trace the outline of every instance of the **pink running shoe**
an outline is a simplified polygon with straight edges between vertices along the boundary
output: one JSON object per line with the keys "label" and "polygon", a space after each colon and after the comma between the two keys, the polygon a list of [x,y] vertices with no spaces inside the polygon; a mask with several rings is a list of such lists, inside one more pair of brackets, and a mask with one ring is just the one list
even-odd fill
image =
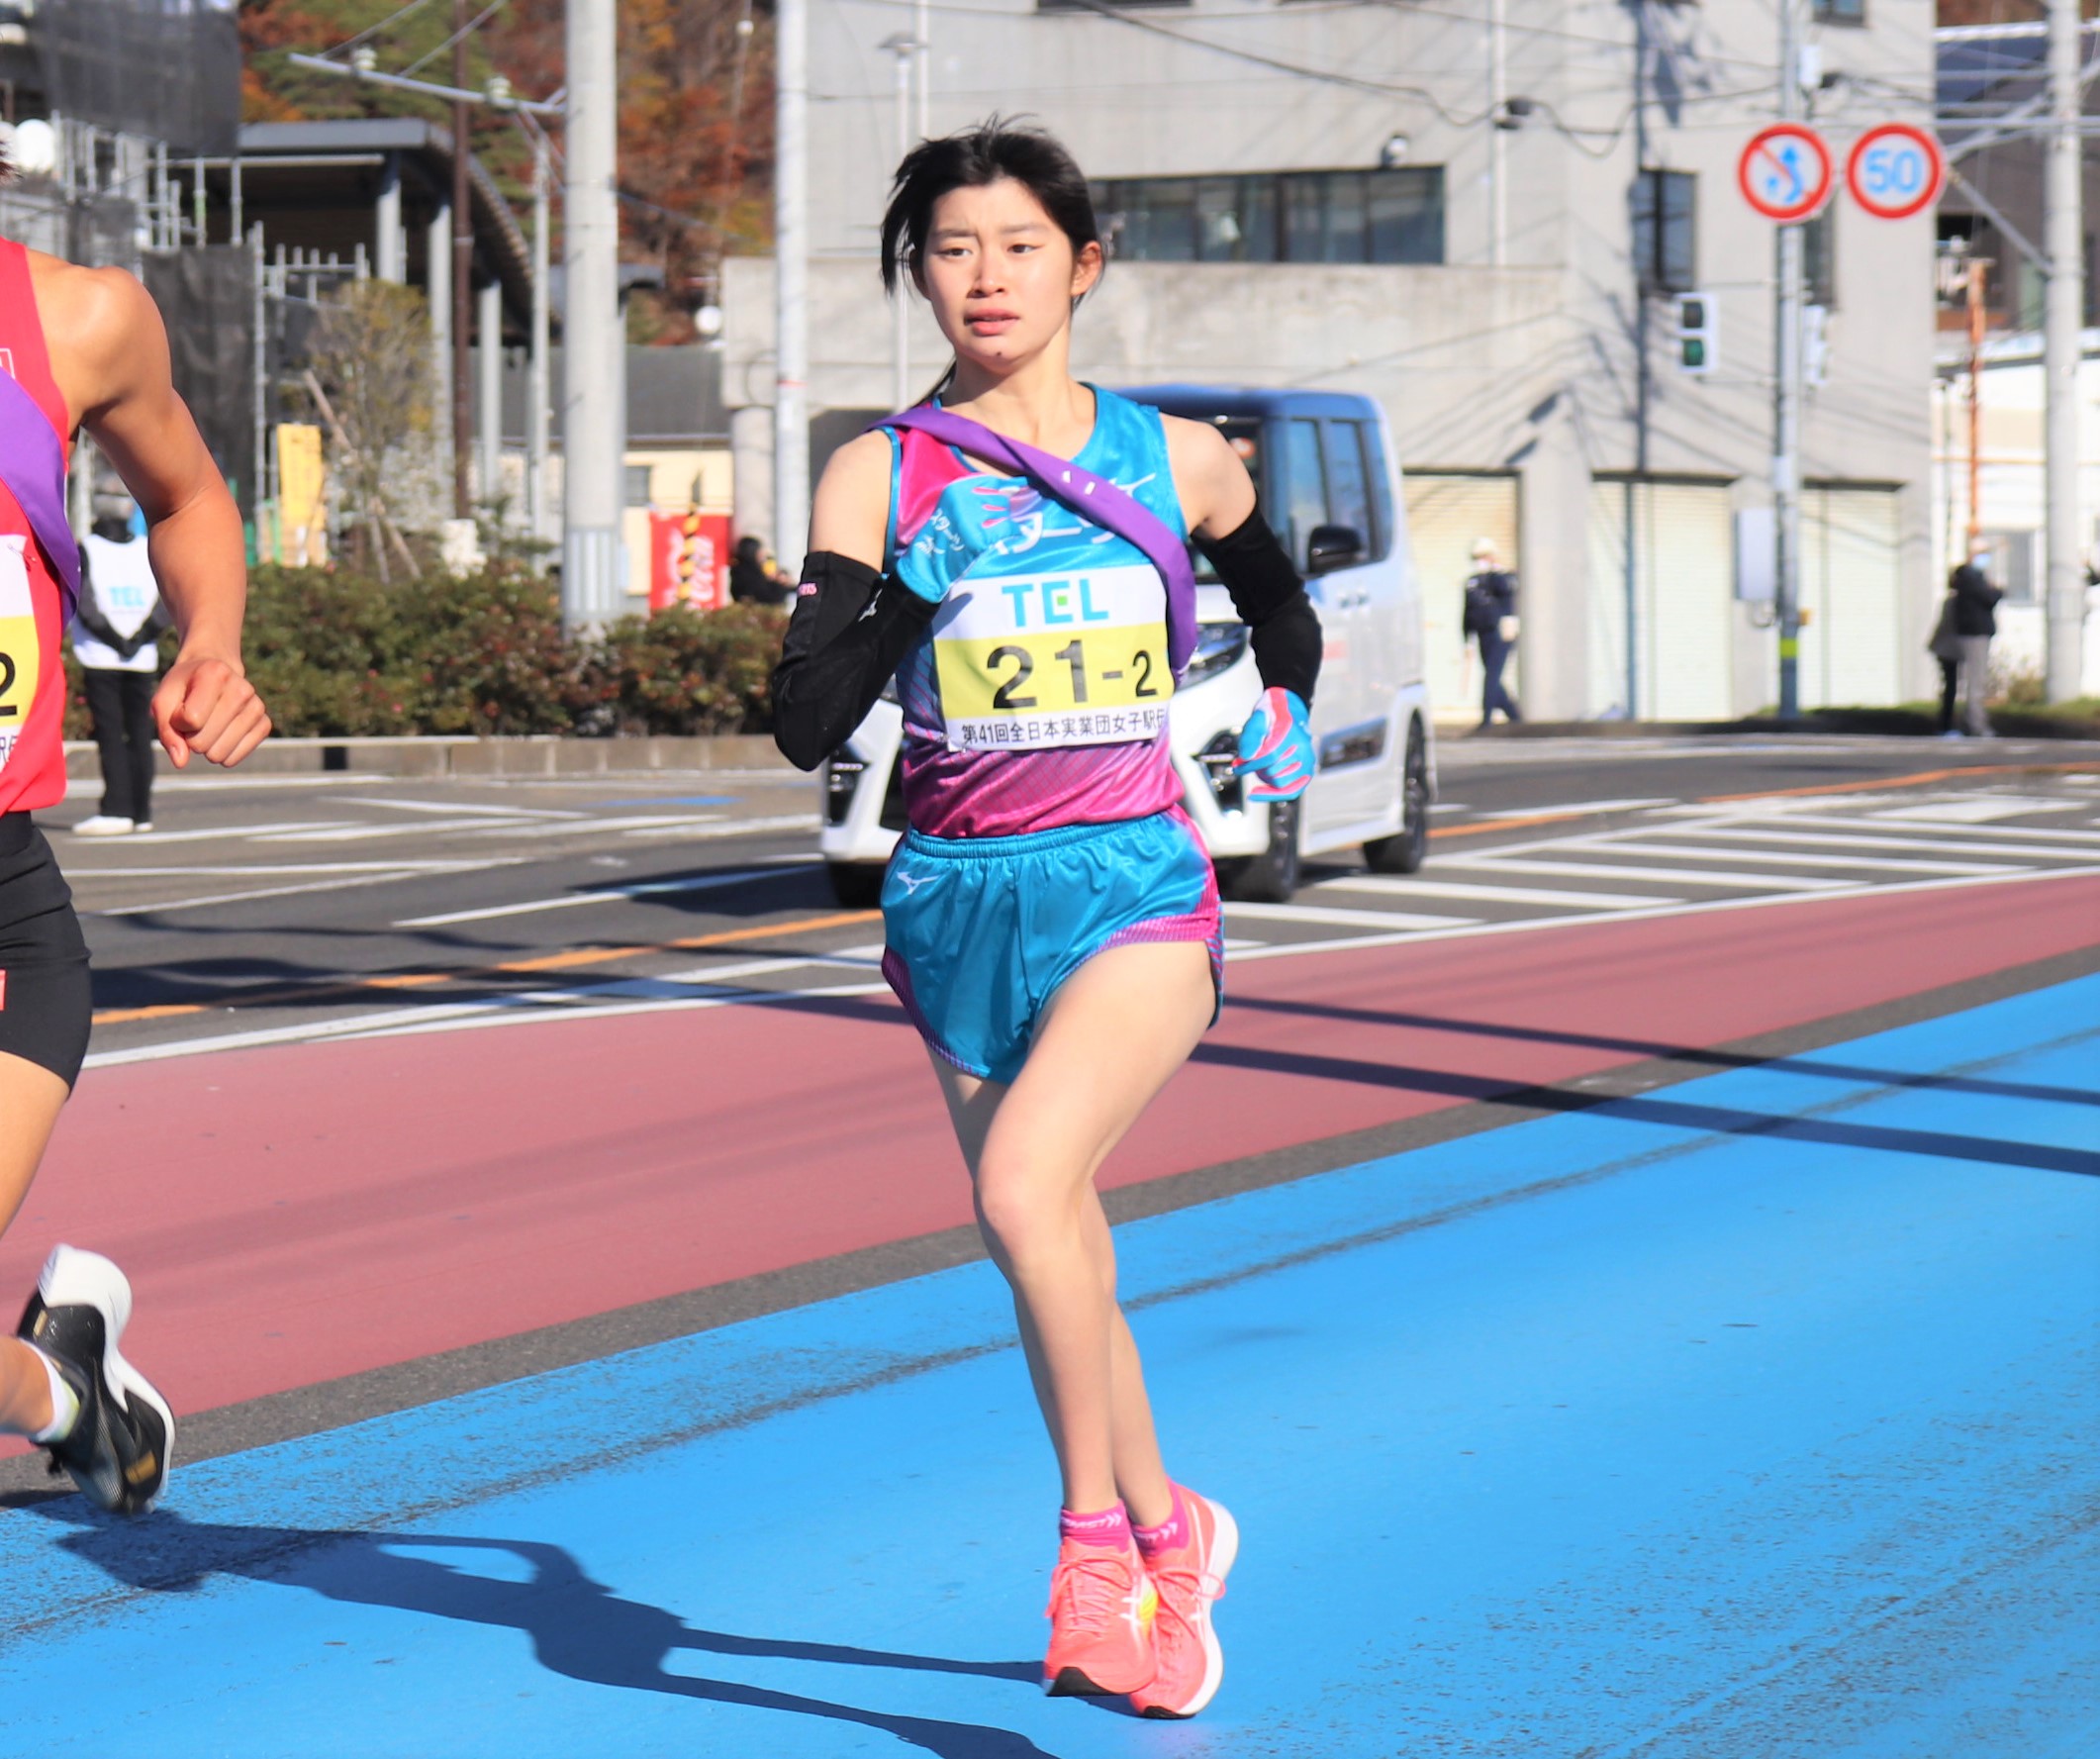
{"label": "pink running shoe", "polygon": [[1049,1695],[1118,1696],[1135,1693],[1149,1686],[1155,1675],[1154,1620],[1159,1599],[1136,1548],[1126,1542],[1122,1550],[1065,1539],[1053,1577],[1047,1613],[1054,1626],[1044,1664],[1044,1688]]}
{"label": "pink running shoe", "polygon": [[1223,1507],[1180,1487],[1192,1530],[1185,1543],[1153,1556],[1147,1565],[1160,1602],[1154,1630],[1158,1667],[1151,1685],[1130,1694],[1133,1706],[1142,1716],[1162,1718],[1193,1716],[1212,1700],[1223,1678],[1223,1658],[1211,1616],[1211,1605],[1225,1593],[1225,1578],[1235,1561],[1238,1545],[1237,1523]]}

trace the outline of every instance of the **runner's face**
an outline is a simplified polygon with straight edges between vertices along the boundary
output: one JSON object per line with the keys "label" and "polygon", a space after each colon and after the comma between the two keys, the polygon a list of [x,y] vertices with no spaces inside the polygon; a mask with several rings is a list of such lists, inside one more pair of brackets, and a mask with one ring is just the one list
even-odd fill
{"label": "runner's face", "polygon": [[1099,277],[1102,257],[1098,244],[1088,244],[1076,256],[1070,241],[1024,184],[1005,178],[988,185],[952,190],[935,204],[918,280],[943,334],[959,357],[1002,373],[1038,353],[1070,324],[1072,302],[1091,288]]}

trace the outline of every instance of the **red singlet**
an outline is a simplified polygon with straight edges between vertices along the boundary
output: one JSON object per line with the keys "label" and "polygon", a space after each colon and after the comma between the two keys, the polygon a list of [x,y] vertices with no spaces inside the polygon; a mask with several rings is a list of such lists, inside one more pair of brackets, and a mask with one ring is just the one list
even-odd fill
{"label": "red singlet", "polygon": [[[62,600],[56,576],[10,488],[0,479],[0,814],[56,805],[65,795],[62,720],[66,685],[60,650]],[[25,246],[0,238],[0,366],[44,410],[69,458],[71,426],[66,405],[52,375],[44,331],[37,310]]]}

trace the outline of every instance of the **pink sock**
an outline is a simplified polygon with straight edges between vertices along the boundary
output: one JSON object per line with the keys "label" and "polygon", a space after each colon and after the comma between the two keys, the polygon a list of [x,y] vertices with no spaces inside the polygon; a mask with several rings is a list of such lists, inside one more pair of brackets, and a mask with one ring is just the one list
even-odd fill
{"label": "pink sock", "polygon": [[1061,1509],[1059,1520],[1061,1537],[1093,1546],[1126,1549],[1132,1544],[1132,1532],[1124,1505],[1119,1501],[1107,1510],[1089,1515]]}
{"label": "pink sock", "polygon": [[1172,1511],[1167,1520],[1155,1526],[1131,1526],[1132,1536],[1141,1554],[1149,1558],[1187,1542],[1190,1531],[1186,1510],[1186,1492],[1177,1484],[1172,1484]]}

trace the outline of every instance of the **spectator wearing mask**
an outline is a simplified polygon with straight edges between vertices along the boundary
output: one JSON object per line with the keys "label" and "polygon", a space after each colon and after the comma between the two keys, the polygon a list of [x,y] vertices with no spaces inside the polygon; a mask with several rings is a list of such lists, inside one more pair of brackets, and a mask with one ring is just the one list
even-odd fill
{"label": "spectator wearing mask", "polygon": [[1500,568],[1494,543],[1484,537],[1476,541],[1472,554],[1477,567],[1466,583],[1462,627],[1464,635],[1479,641],[1483,670],[1481,729],[1488,727],[1497,708],[1511,725],[1522,721],[1518,704],[1503,685],[1501,674],[1519,634],[1516,607],[1517,585],[1514,573]]}
{"label": "spectator wearing mask", "polygon": [[1959,652],[1963,702],[1963,731],[1971,737],[1989,736],[1991,731],[1985,708],[1988,680],[1988,650],[1995,632],[1995,608],[2004,593],[1989,580],[1990,551],[1980,545],[1973,547],[1967,560],[1953,570],[1950,579],[1955,634]]}
{"label": "spectator wearing mask", "polygon": [[755,537],[746,536],[737,541],[729,570],[729,594],[732,602],[771,605],[784,604],[794,593],[794,584],[788,581]]}
{"label": "spectator wearing mask", "polygon": [[151,830],[151,793],[157,738],[149,706],[159,671],[158,637],[171,622],[151,569],[135,505],[128,495],[99,493],[93,498],[94,523],[81,547],[82,590],[71,642],[81,667],[101,764],[103,791],[98,813],[72,827],[75,835],[104,836]]}

